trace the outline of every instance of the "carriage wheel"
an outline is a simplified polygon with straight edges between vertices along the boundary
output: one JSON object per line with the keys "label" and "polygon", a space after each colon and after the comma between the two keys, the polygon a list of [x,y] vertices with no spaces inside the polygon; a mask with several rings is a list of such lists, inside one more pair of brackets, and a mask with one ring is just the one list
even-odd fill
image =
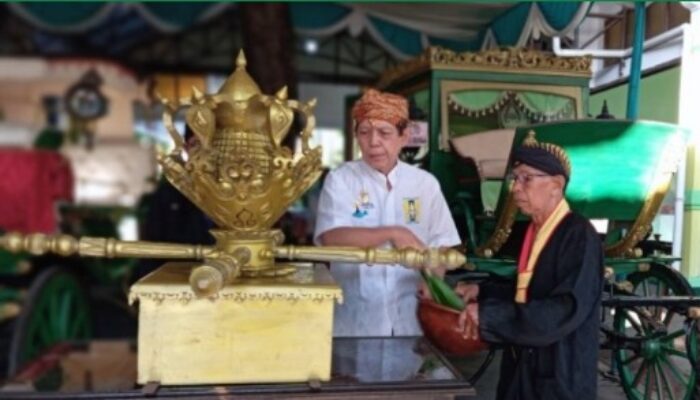
{"label": "carriage wheel", "polygon": [[[647,307],[620,307],[615,309],[614,330],[628,338],[624,346],[614,351],[615,359],[623,388],[628,398],[635,400],[658,399],[691,400],[696,398],[696,373],[691,362],[697,355],[697,333],[695,329],[687,330],[685,324],[685,316],[664,307],[651,306]],[[628,280],[634,285],[634,294],[644,297],[680,296],[692,295],[692,290],[687,281],[676,271],[664,265],[652,264],[651,269],[645,272],[636,272],[628,276]]]}
{"label": "carriage wheel", "polygon": [[[83,286],[74,274],[70,273],[59,267],[52,267],[39,274],[30,287],[27,297],[22,306],[22,311],[16,321],[10,346],[9,363],[9,376],[16,374],[25,363],[35,358],[54,344],[63,341],[85,339],[91,337],[91,323],[89,303]],[[36,383],[39,389],[53,387],[60,385],[60,378],[57,383],[50,375],[48,381]]]}

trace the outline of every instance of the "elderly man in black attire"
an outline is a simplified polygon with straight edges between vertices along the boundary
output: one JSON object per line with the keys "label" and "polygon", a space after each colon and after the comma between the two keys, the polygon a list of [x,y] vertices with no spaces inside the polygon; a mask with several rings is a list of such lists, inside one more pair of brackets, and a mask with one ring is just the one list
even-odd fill
{"label": "elderly man in black attire", "polygon": [[[531,218],[519,257],[517,282],[513,284],[491,283],[460,285],[457,290],[468,304],[460,318],[460,325],[465,334],[504,347],[497,396],[498,400],[596,400],[597,394],[598,336],[603,278],[603,250],[599,237],[587,219],[571,211],[563,195],[571,173],[570,161],[564,151],[556,145],[538,142],[531,131],[529,137],[513,153],[512,194],[520,211]],[[466,324],[468,317],[476,324]]]}

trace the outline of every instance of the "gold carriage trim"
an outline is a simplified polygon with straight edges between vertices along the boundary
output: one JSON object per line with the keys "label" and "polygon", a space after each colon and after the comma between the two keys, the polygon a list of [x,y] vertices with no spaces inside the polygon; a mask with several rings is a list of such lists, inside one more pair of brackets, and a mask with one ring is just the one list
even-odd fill
{"label": "gold carriage trim", "polygon": [[431,69],[488,71],[495,72],[502,71],[530,73],[545,73],[549,75],[560,75],[589,78],[591,74],[591,64],[592,58],[589,56],[564,58],[556,57],[553,53],[512,47],[499,49],[494,49],[477,52],[456,52],[438,47],[429,47],[419,56],[389,69],[382,74],[377,84],[378,88],[383,89],[395,83]]}

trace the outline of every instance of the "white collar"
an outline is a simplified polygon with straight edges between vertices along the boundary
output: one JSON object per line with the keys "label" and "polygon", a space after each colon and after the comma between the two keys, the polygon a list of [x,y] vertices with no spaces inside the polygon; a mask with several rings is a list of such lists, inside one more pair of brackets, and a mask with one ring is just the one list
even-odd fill
{"label": "white collar", "polygon": [[384,185],[386,188],[387,180],[392,188],[395,188],[398,181],[399,172],[402,167],[403,162],[401,160],[397,160],[397,162],[393,169],[386,175],[367,164],[364,160],[360,160],[360,164],[366,173],[375,181],[381,185]]}

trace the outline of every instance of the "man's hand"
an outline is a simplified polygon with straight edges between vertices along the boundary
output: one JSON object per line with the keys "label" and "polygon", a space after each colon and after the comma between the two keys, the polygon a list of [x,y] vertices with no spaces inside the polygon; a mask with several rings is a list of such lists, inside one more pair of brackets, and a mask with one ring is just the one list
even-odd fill
{"label": "man's hand", "polygon": [[[467,284],[460,281],[454,291],[463,298],[465,309],[460,314],[458,321],[458,328],[464,338],[471,339],[478,339],[479,335],[479,326],[478,303],[475,303],[479,293],[479,286],[475,284]],[[467,323],[468,318],[470,321]]]}
{"label": "man's hand", "polygon": [[365,247],[379,247],[384,245],[388,242],[392,244],[395,249],[413,248],[419,250],[424,250],[426,247],[421,240],[408,229],[401,226],[382,226],[373,228],[355,227],[340,227],[329,230],[325,232],[319,237],[320,243],[324,246],[342,246]]}
{"label": "man's hand", "polygon": [[[458,329],[462,334],[465,339],[471,339],[475,340],[479,338],[479,312],[478,303],[468,303],[465,308],[460,314],[458,321]],[[467,319],[469,319],[471,323],[467,323]]]}
{"label": "man's hand", "polygon": [[455,289],[455,293],[461,296],[465,304],[468,304],[472,302],[475,302],[478,297],[479,291],[479,286],[475,284],[468,284],[463,282],[459,282]]}
{"label": "man's hand", "polygon": [[391,234],[391,241],[395,249],[399,249],[412,248],[419,250],[424,250],[426,247],[424,243],[411,231],[405,227],[397,226],[393,228]]}

